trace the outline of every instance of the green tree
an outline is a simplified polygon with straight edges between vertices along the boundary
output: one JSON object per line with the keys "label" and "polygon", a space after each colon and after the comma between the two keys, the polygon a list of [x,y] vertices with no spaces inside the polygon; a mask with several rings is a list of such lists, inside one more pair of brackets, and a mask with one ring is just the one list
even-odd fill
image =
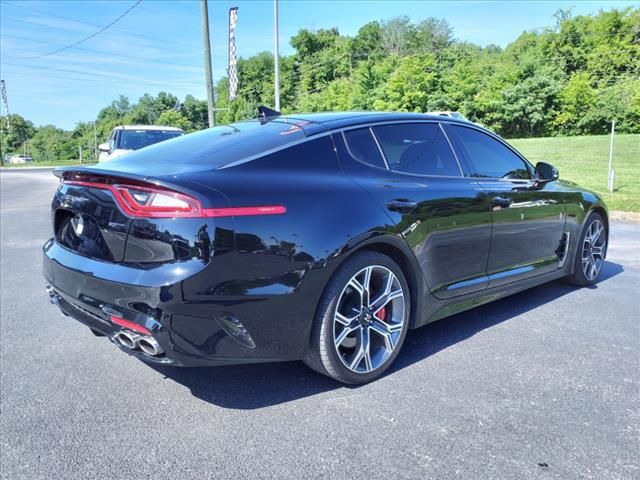
{"label": "green tree", "polygon": [[157,124],[164,126],[170,126],[180,128],[188,132],[191,128],[191,124],[188,119],[184,117],[181,113],[175,110],[166,110],[162,113],[161,113],[157,120]]}
{"label": "green tree", "polygon": [[0,117],[2,136],[2,151],[4,155],[11,154],[20,150],[25,142],[29,141],[34,135],[36,130],[32,122],[25,119],[21,116],[17,114],[11,114],[7,117]]}

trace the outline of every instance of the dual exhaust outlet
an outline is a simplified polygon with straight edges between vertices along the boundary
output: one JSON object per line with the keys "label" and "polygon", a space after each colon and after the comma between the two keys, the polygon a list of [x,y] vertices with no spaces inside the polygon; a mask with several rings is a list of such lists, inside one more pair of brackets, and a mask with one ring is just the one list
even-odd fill
{"label": "dual exhaust outlet", "polygon": [[143,352],[151,356],[158,356],[164,353],[164,351],[157,341],[151,336],[141,335],[131,331],[126,330],[122,330],[114,336],[115,341],[120,345],[130,350],[135,350],[139,349]]}

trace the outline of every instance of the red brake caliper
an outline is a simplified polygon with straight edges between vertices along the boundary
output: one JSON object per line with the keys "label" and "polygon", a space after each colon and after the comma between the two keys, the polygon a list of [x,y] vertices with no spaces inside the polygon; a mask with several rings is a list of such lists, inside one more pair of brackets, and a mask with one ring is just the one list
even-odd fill
{"label": "red brake caliper", "polygon": [[386,316],[386,307],[382,307],[374,316],[379,319],[379,320],[384,321]]}

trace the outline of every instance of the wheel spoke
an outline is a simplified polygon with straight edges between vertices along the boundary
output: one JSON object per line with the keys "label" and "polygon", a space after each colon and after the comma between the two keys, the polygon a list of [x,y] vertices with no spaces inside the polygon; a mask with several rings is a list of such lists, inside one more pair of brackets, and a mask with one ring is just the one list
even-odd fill
{"label": "wheel spoke", "polygon": [[358,332],[358,348],[351,362],[350,367],[352,370],[356,371],[364,359],[365,371],[367,372],[373,369],[370,352],[370,342],[368,328],[360,328]]}
{"label": "wheel spoke", "polygon": [[344,341],[348,336],[349,335],[355,331],[362,328],[360,325],[353,327],[345,327],[335,340],[335,343],[336,347],[340,347]]}
{"label": "wheel spoke", "polygon": [[594,279],[597,275],[597,266],[594,258],[592,256],[590,264],[590,280]]}
{"label": "wheel spoke", "polygon": [[385,348],[389,354],[391,353],[395,347],[397,340],[397,336],[394,337],[393,333],[399,333],[402,329],[402,325],[400,324],[389,325],[383,322],[379,321],[375,321],[371,326],[371,330],[380,336],[381,336],[385,343]]}
{"label": "wheel spoke", "polygon": [[604,230],[604,227],[599,223],[601,222],[594,222],[593,227],[594,230],[592,234],[591,233],[590,241],[592,245],[596,243]]}
{"label": "wheel spoke", "polygon": [[363,295],[363,306],[369,306],[370,302],[371,288],[371,278],[373,267],[367,267],[364,272],[363,289],[364,294]]}
{"label": "wheel spoke", "polygon": [[386,278],[384,288],[382,292],[375,301],[372,301],[371,304],[372,311],[376,314],[384,307],[390,302],[396,298],[402,297],[403,295],[402,289],[400,288],[393,290],[394,284],[396,281],[396,277],[390,271],[389,274]]}
{"label": "wheel spoke", "polygon": [[587,257],[582,259],[583,267],[583,272],[585,276],[589,279],[590,279],[591,260],[591,256],[589,254]]}
{"label": "wheel spoke", "polygon": [[593,246],[592,251],[592,255],[600,257],[603,261],[604,259],[604,254],[605,244],[603,244],[599,246]]}
{"label": "wheel spoke", "polygon": [[344,315],[339,312],[336,312],[335,316],[335,320],[339,323],[345,326],[349,326],[350,325],[356,320],[358,315],[357,313],[352,317],[348,317]]}
{"label": "wheel spoke", "polygon": [[[369,299],[369,292],[366,286],[361,283],[355,276],[349,281],[348,286],[357,291],[360,298],[360,304],[361,308],[368,305]],[[365,280],[367,277],[365,273]]]}

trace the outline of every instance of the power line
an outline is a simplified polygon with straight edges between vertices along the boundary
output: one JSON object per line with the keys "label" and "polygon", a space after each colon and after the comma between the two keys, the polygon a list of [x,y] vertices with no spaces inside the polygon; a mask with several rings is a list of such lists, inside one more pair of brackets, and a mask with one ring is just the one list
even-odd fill
{"label": "power line", "polygon": [[[2,5],[21,9],[41,14],[42,15],[69,21],[80,24],[100,28],[101,25],[72,18],[51,13],[46,11],[4,1]],[[157,42],[178,46],[186,47],[192,49],[199,48],[192,45],[184,44],[172,40],[170,41],[137,33],[133,33],[121,28],[114,27],[113,30],[123,32],[128,35]],[[36,23],[10,17],[4,17],[7,18],[25,23],[38,24]],[[50,28],[60,28],[58,27],[54,27],[47,25]],[[178,52],[178,50],[172,50]]]}
{"label": "power line", "polygon": [[88,36],[74,43],[53,51],[48,53],[33,57],[24,57],[26,58],[37,59],[42,58],[53,55],[74,47],[81,44],[90,39],[95,37],[109,28],[123,18],[130,12],[140,4],[144,0],[138,0],[125,11],[111,22],[99,30]]}
{"label": "power line", "polygon": [[[132,87],[132,81],[127,79],[117,80],[118,79],[83,77],[70,75],[55,75],[47,74],[46,79],[54,79],[69,80],[85,82],[91,82],[91,84],[99,84],[97,83],[124,87]],[[192,82],[184,81],[177,85],[181,87],[199,87],[199,83],[195,81]],[[3,69],[3,74],[12,75],[25,75],[27,72],[14,71]],[[167,85],[165,82],[151,80],[152,84],[150,85],[159,86]],[[21,66],[18,68],[34,68],[36,67]],[[78,75],[89,75],[91,74],[86,74],[78,71]],[[145,84],[149,85],[146,81]],[[73,87],[75,90],[77,87]]]}
{"label": "power line", "polygon": [[[116,56],[119,58],[141,61],[152,63],[163,64],[173,66],[179,66],[197,68],[201,68],[201,65],[194,64],[178,63],[169,61],[157,60],[153,60],[148,58],[138,57],[112,52],[101,50],[90,49],[82,47],[75,47],[75,50],[85,51],[84,52]],[[61,44],[42,40],[36,40],[24,37],[6,34],[1,34],[0,37],[6,37],[21,40],[31,41],[56,46],[62,46]],[[5,47],[11,50],[18,50],[36,53],[31,49],[11,46],[9,47]],[[28,57],[21,57],[5,55],[7,58],[20,59],[30,58]],[[64,58],[75,59],[72,57],[62,57]]]}
{"label": "power line", "polygon": [[[108,74],[92,73],[79,70],[60,68],[52,68],[43,66],[29,65],[24,65],[7,62],[3,62],[3,65],[11,66],[28,69],[33,69],[57,72],[60,72],[76,74],[98,77],[107,77],[107,79],[116,80],[114,81],[121,80],[130,82],[133,81],[142,81],[148,83],[159,85],[163,85],[180,84],[181,86],[194,85],[197,83],[191,81],[177,80],[164,81],[158,80],[152,80],[145,78],[137,77],[129,75],[117,74]],[[84,80],[89,81],[93,81],[89,78]]]}
{"label": "power line", "polygon": [[[1,19],[9,19],[12,21],[36,26],[40,28],[46,28],[68,32],[68,30],[63,27],[51,25],[43,25],[37,22],[11,17],[5,15]],[[166,46],[158,47],[152,44],[152,48],[161,48],[167,52],[174,52],[183,56],[191,54],[195,55],[201,51],[194,47],[190,46],[186,47],[192,50],[187,52],[173,48],[165,47]],[[127,47],[132,46],[137,46],[145,48],[150,48],[149,44],[136,42],[132,42],[127,39]],[[128,35],[151,40],[157,43],[168,43],[148,37],[142,37],[142,36],[129,33]],[[41,40],[28,38],[28,40],[37,42],[52,43]],[[76,49],[80,49],[80,47],[75,47]],[[174,45],[182,45],[177,43]],[[118,31],[125,31],[121,29]]]}

